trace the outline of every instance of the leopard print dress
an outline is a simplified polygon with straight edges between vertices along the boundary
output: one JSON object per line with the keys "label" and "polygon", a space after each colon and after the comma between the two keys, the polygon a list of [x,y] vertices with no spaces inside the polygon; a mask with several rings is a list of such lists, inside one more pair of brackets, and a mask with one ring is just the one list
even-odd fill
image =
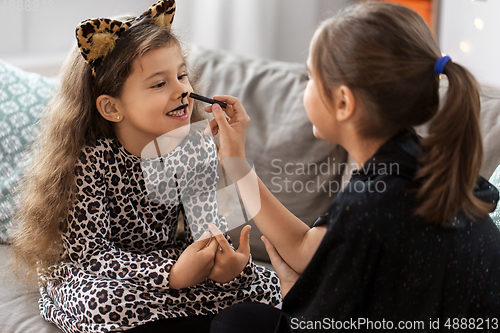
{"label": "leopard print dress", "polygon": [[[39,304],[42,318],[55,324],[64,332],[97,332],[122,331],[148,322],[167,318],[213,314],[233,304],[246,301],[252,301],[275,305],[281,302],[279,281],[275,273],[250,261],[239,276],[227,283],[221,284],[208,279],[194,287],[183,289],[170,289],[168,275],[172,266],[185,248],[197,238],[211,221],[224,231],[225,219],[218,214],[215,196],[218,160],[213,139],[193,130],[176,148],[165,156],[144,160],[127,152],[117,139],[100,139],[95,146],[83,148],[76,165],[76,202],[70,210],[62,235],[66,259],[41,276]],[[185,236],[183,240],[175,238],[179,211],[183,211]]]}

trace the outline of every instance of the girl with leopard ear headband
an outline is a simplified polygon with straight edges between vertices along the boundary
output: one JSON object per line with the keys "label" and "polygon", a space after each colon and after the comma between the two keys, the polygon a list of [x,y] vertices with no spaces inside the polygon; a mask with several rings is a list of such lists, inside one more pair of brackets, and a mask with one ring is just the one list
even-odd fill
{"label": "girl with leopard ear headband", "polygon": [[[279,283],[275,273],[252,262],[248,242],[249,227],[243,228],[240,248],[236,252],[224,237],[213,238],[203,232],[211,222],[222,229],[227,222],[218,213],[215,198],[218,160],[214,140],[195,129],[204,116],[187,95],[193,90],[178,40],[170,30],[175,11],[175,1],[159,1],[137,18],[123,20],[93,19],[82,22],[76,30],[78,45],[67,58],[62,73],[60,88],[47,107],[33,165],[27,174],[19,219],[22,224],[12,240],[16,263],[24,264],[31,273],[38,273],[41,297],[40,306],[42,318],[55,324],[64,332],[163,331],[167,328],[178,331],[208,331],[212,317],[221,310],[235,303],[250,301],[276,305],[281,302]],[[176,231],[181,210],[184,224],[184,239],[177,239]],[[203,170],[194,177],[189,176],[191,170]],[[150,151],[158,155],[144,156]],[[194,167],[186,162],[194,160]]]}

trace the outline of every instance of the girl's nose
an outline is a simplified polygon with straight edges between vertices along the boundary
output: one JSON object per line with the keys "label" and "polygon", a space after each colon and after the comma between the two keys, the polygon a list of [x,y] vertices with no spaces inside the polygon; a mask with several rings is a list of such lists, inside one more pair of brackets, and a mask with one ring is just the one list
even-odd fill
{"label": "girl's nose", "polygon": [[183,101],[186,96],[187,98],[188,92],[183,92],[181,95],[181,103],[184,103],[184,101]]}

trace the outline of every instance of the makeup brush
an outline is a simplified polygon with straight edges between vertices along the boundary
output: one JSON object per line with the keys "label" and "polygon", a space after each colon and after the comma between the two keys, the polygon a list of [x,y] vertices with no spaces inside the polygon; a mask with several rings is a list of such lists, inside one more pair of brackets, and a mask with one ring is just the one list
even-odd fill
{"label": "makeup brush", "polygon": [[190,97],[210,104],[219,104],[223,109],[227,108],[227,104],[223,102],[219,101],[206,97],[194,93],[190,93]]}

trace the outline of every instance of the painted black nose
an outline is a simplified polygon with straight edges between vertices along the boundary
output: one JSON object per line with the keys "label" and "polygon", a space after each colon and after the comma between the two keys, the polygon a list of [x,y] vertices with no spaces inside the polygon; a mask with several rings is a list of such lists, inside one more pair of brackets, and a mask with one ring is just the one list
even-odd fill
{"label": "painted black nose", "polygon": [[181,97],[182,99],[186,97],[188,94],[189,93],[185,92],[183,93],[182,93]]}

